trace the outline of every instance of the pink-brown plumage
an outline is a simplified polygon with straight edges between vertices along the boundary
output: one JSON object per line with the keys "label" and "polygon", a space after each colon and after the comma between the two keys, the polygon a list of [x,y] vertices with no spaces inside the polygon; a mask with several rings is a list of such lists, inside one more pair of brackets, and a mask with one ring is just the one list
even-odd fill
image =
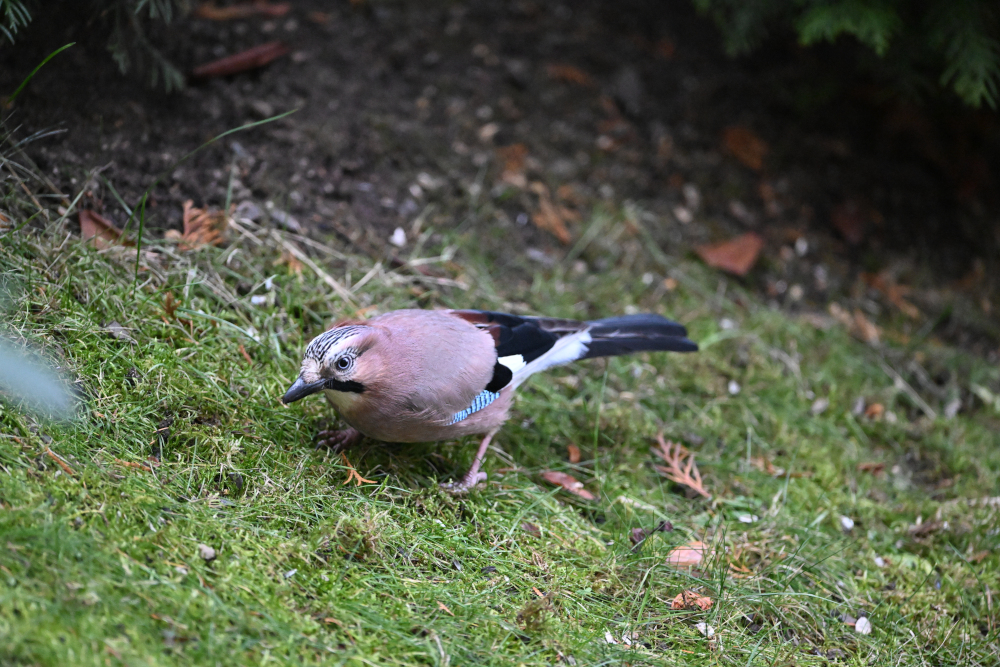
{"label": "pink-brown plumage", "polygon": [[408,310],[393,311],[367,321],[341,324],[315,338],[307,347],[299,377],[282,399],[288,403],[322,390],[353,430],[335,434],[332,441],[343,447],[356,440],[359,433],[388,442],[417,442],[446,440],[474,434],[485,434],[469,472],[449,490],[462,493],[486,477],[478,469],[491,438],[508,418],[515,388],[534,372],[579,359],[659,350],[694,351],[698,347],[686,338],[685,328],[658,315],[634,315],[587,322],[546,318],[531,318],[486,311]]}

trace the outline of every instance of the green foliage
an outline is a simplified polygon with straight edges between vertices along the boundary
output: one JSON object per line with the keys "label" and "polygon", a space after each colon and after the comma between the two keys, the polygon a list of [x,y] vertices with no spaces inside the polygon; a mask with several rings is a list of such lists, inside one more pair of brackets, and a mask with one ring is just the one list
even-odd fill
{"label": "green foliage", "polygon": [[28,25],[32,17],[26,3],[22,0],[0,0],[0,37],[12,42],[16,33]]}
{"label": "green foliage", "polygon": [[187,9],[187,0],[98,0],[94,7],[100,7],[103,14],[110,17],[111,31],[108,42],[108,49],[123,75],[132,69],[145,73],[151,86],[162,85],[168,92],[182,88],[184,84],[184,76],[150,41],[147,35],[147,23],[156,22],[169,23],[176,14]]}
{"label": "green foliage", "polygon": [[903,24],[895,9],[880,3],[874,4],[861,0],[848,0],[830,4],[819,4],[807,10],[795,24],[802,44],[810,45],[822,40],[833,42],[842,34],[853,35],[861,42],[871,48],[880,56],[884,56],[888,49],[890,40]]}
{"label": "green foliage", "polygon": [[916,72],[936,78],[942,86],[948,87],[968,105],[979,108],[983,103],[996,109],[1000,82],[1000,11],[995,0],[924,0],[917,2],[902,0],[693,0],[696,7],[715,21],[723,32],[727,52],[734,56],[752,51],[775,30],[794,29],[801,44],[808,46],[824,41],[832,42],[845,35],[853,37],[882,57],[891,57],[902,63],[902,71],[897,74],[902,81]]}
{"label": "green foliage", "polygon": [[[107,45],[109,52],[123,74],[136,71],[147,77],[151,86],[163,86],[168,92],[184,87],[184,76],[160,51],[149,39],[148,32],[152,24],[168,24],[176,16],[189,10],[190,4],[188,0],[94,0],[91,4],[91,13],[95,26],[102,26],[109,30]],[[33,18],[30,6],[34,4],[31,0],[0,0],[0,41],[14,42],[16,36],[28,27]]]}

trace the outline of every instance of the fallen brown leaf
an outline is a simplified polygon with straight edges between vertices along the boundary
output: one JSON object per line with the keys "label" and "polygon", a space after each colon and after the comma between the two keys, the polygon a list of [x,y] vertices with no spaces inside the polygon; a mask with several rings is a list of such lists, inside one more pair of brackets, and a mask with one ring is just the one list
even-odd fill
{"label": "fallen brown leaf", "polygon": [[93,211],[84,209],[79,211],[79,219],[81,230],[81,238],[85,241],[93,240],[95,247],[102,249],[119,242],[122,232],[111,221]]}
{"label": "fallen brown leaf", "polygon": [[589,87],[593,86],[594,82],[591,76],[582,70],[572,65],[551,63],[546,66],[546,72],[550,79],[571,83],[577,85]]}
{"label": "fallen brown leaf", "polygon": [[851,334],[870,345],[875,346],[879,345],[881,332],[878,326],[873,323],[858,309],[851,313],[835,302],[829,304],[828,310],[832,317],[848,329]]}
{"label": "fallen brown leaf", "polygon": [[926,521],[911,527],[908,532],[915,537],[925,537],[939,530],[944,527],[943,522],[937,521]]}
{"label": "fallen brown leaf", "polygon": [[578,446],[570,442],[567,446],[568,458],[570,463],[575,464],[579,463],[581,459],[581,452]]}
{"label": "fallen brown leaf", "polygon": [[866,472],[871,474],[877,476],[883,473],[885,468],[885,463],[881,462],[862,462],[857,465],[857,470],[860,472]]}
{"label": "fallen brown leaf", "polygon": [[564,244],[569,244],[572,238],[566,224],[570,221],[575,221],[579,219],[579,214],[565,207],[554,204],[551,198],[548,188],[539,181],[531,183],[530,189],[539,196],[539,209],[532,214],[532,221],[539,229],[549,232]]}
{"label": "fallen brown leaf", "polygon": [[659,472],[675,483],[684,485],[706,498],[711,498],[711,494],[705,489],[700,473],[696,465],[694,455],[680,444],[664,440],[662,432],[657,437],[658,448],[651,449],[655,455],[664,461],[665,465],[653,465]]}
{"label": "fallen brown leaf", "polygon": [[175,312],[180,303],[174,296],[172,292],[167,292],[164,298],[163,307],[164,311],[170,319],[175,318]]}
{"label": "fallen brown leaf", "polygon": [[872,403],[866,407],[865,412],[864,411],[865,416],[871,419],[878,419],[882,417],[885,411],[884,405],[877,403]]}
{"label": "fallen brown leaf", "polygon": [[669,552],[666,559],[666,564],[679,568],[696,566],[701,563],[707,551],[706,545],[700,541],[693,541],[688,544],[676,547]]}
{"label": "fallen brown leaf", "polygon": [[746,127],[740,126],[731,126],[724,129],[722,138],[724,148],[746,166],[756,171],[762,171],[764,164],[764,159],[769,149],[767,143]]}
{"label": "fallen brown leaf", "polygon": [[713,600],[709,597],[700,595],[694,591],[686,590],[676,596],[671,604],[671,609],[677,610],[686,609],[699,609],[705,612],[713,606]]}
{"label": "fallen brown leaf", "polygon": [[192,70],[192,77],[200,79],[228,76],[262,67],[287,54],[290,49],[280,41],[273,41],[246,50],[242,52],[201,65]]}
{"label": "fallen brown leaf", "polygon": [[764,457],[756,457],[751,459],[751,464],[759,470],[773,476],[779,476],[784,473],[783,469],[775,467],[771,461]]}
{"label": "fallen brown leaf", "polygon": [[223,211],[211,211],[194,207],[192,200],[186,200],[183,205],[183,234],[172,229],[166,232],[165,237],[169,239],[179,241],[179,249],[184,250],[194,250],[209,245],[222,245],[228,225],[228,217]]}
{"label": "fallen brown leaf", "polygon": [[898,284],[892,276],[886,271],[877,273],[861,272],[861,278],[867,285],[883,293],[893,305],[911,319],[918,319],[921,311],[904,298],[912,291],[911,287]]}
{"label": "fallen brown leaf", "polygon": [[519,143],[501,147],[496,149],[497,154],[503,164],[503,167],[500,179],[504,182],[519,188],[523,188],[527,186],[527,181],[524,171],[525,165],[525,161],[528,155],[528,148],[522,143]]}
{"label": "fallen brown leaf", "polygon": [[439,609],[445,612],[454,617],[454,613],[442,602],[438,601],[437,604]]}
{"label": "fallen brown leaf", "polygon": [[213,2],[205,2],[201,4],[194,10],[193,15],[198,18],[217,21],[224,21],[247,18],[259,15],[274,17],[282,17],[291,10],[291,4],[286,2],[278,3],[271,3],[264,0],[256,0],[252,2],[243,2],[231,5],[220,7]]}
{"label": "fallen brown leaf", "polygon": [[546,481],[554,485],[559,486],[571,493],[587,500],[595,500],[596,496],[585,488],[583,484],[570,474],[557,471],[546,471],[542,473],[542,478]]}
{"label": "fallen brown leaf", "polygon": [[560,201],[571,205],[578,208],[582,207],[586,204],[586,200],[577,187],[573,184],[567,183],[558,187],[556,193],[556,198]]}
{"label": "fallen brown leaf", "polygon": [[757,233],[749,232],[740,236],[721,243],[703,245],[696,247],[695,251],[708,265],[739,276],[745,276],[754,265],[764,245],[764,241]]}
{"label": "fallen brown leaf", "polygon": [[671,40],[666,38],[662,38],[655,44],[655,52],[658,57],[668,60],[672,59],[676,53],[676,44]]}
{"label": "fallen brown leaf", "polygon": [[855,309],[853,316],[854,327],[853,331],[857,337],[870,345],[875,346],[879,344],[880,338],[880,329],[866,317],[860,309]]}
{"label": "fallen brown leaf", "polygon": [[869,205],[855,199],[846,199],[831,210],[830,219],[832,225],[850,245],[858,245],[864,241],[869,228],[873,225],[878,225],[882,223],[883,219],[880,213]]}

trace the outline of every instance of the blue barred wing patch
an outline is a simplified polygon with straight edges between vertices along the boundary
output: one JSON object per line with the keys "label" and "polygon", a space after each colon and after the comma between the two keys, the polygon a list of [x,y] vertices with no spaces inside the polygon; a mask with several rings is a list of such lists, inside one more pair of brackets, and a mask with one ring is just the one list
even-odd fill
{"label": "blue barred wing patch", "polygon": [[446,425],[452,425],[462,421],[471,415],[487,407],[500,396],[499,392],[493,392],[485,390],[474,398],[470,407],[455,414],[451,420]]}

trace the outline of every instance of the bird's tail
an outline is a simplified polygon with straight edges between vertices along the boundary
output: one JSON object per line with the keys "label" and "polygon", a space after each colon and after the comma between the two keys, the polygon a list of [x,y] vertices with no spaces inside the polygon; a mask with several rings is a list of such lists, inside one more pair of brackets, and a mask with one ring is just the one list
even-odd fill
{"label": "bird's tail", "polygon": [[587,322],[587,331],[591,339],[586,345],[588,351],[580,358],[589,358],[615,356],[644,351],[659,351],[692,352],[699,350],[697,344],[687,338],[687,331],[684,326],[656,314],[634,314]]}
{"label": "bird's tail", "polygon": [[539,318],[532,321],[533,325],[553,336],[554,341],[546,351],[526,363],[519,364],[513,367],[513,385],[517,386],[534,373],[582,359],[615,356],[645,351],[661,351],[692,352],[698,349],[697,344],[687,338],[687,330],[681,325],[656,314],[635,314],[585,322]]}

